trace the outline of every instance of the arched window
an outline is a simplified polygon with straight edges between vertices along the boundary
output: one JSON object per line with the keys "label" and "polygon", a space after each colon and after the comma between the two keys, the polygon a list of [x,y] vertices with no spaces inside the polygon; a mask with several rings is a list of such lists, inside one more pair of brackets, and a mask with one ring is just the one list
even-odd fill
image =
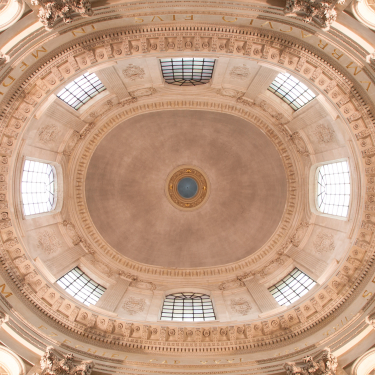
{"label": "arched window", "polygon": [[23,361],[19,356],[9,349],[3,346],[0,346],[0,375],[24,375],[27,373],[25,365]]}
{"label": "arched window", "polygon": [[285,305],[285,306],[289,305],[297,300],[305,294],[311,289],[315,286],[316,282],[307,275],[301,271],[297,268],[294,268],[294,270],[281,280],[277,283],[268,289],[269,291],[281,306]]}
{"label": "arched window", "polygon": [[268,89],[288,104],[295,110],[298,110],[316,97],[316,95],[305,85],[292,75],[285,73],[280,73],[271,84]]}
{"label": "arched window", "polygon": [[57,284],[61,286],[65,290],[76,299],[83,303],[87,305],[95,305],[106,290],[106,288],[96,282],[83,272],[79,267],[76,267],[70,271],[58,280],[57,279]]}
{"label": "arched window", "polygon": [[106,89],[102,82],[98,78],[95,73],[86,73],[84,74],[68,84],[68,85],[57,94],[58,99],[59,98],[76,110],[77,110],[92,98],[98,94]]}
{"label": "arched window", "polygon": [[161,320],[186,321],[210,321],[215,320],[215,316],[211,299],[208,295],[200,293],[188,292],[176,293],[166,296],[163,306],[161,317]]}
{"label": "arched window", "polygon": [[344,217],[348,216],[350,197],[350,175],[348,161],[342,161],[323,165],[317,169],[317,183],[316,204],[318,211],[327,214]]}
{"label": "arched window", "polygon": [[50,211],[54,209],[56,192],[55,172],[55,168],[51,165],[47,163],[43,163],[30,160],[26,160],[23,169],[21,190],[24,214],[27,215],[37,214]]}
{"label": "arched window", "polygon": [[169,58],[169,59],[160,59],[163,76],[167,83],[180,86],[194,86],[208,83],[212,77],[215,61],[214,59],[204,58]]}

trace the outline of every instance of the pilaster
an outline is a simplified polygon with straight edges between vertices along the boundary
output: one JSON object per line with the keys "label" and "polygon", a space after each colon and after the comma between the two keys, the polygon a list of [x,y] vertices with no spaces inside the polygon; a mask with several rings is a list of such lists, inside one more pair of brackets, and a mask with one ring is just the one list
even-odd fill
{"label": "pilaster", "polygon": [[268,288],[262,284],[258,282],[257,278],[250,278],[248,279],[244,279],[242,280],[245,284],[249,292],[258,306],[259,310],[263,313],[280,307],[280,306],[268,290]]}
{"label": "pilaster", "polygon": [[114,285],[111,285],[100,298],[96,305],[96,307],[112,312],[115,312],[117,309],[130,284],[131,280],[123,278],[119,278]]}
{"label": "pilaster", "polygon": [[119,101],[122,101],[130,97],[126,87],[113,66],[112,66],[96,71],[95,73],[107,89],[109,91],[114,94],[118,97]]}

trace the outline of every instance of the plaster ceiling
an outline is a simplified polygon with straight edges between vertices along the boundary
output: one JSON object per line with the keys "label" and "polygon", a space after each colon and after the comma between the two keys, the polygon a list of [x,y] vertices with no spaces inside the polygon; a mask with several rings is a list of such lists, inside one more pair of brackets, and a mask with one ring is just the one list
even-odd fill
{"label": "plaster ceiling", "polygon": [[[269,139],[258,129],[248,122],[230,115],[205,111],[181,111],[155,112],[134,117],[120,124],[101,141],[94,153],[87,172],[85,190],[89,212],[97,229],[106,241],[120,253],[131,259],[142,263],[168,267],[184,267],[215,266],[240,260],[258,250],[271,236],[280,222],[286,202],[287,188],[285,172],[279,154]],[[206,204],[193,212],[180,211],[171,205],[165,194],[166,179],[171,170],[183,164],[199,166],[207,175],[211,185],[211,194]]]}

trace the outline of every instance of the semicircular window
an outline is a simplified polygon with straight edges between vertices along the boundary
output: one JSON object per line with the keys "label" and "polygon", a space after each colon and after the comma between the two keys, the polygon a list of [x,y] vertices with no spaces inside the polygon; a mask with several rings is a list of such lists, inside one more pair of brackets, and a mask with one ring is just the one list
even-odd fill
{"label": "semicircular window", "polygon": [[57,97],[76,110],[77,110],[95,96],[106,89],[106,88],[100,80],[95,73],[85,73],[76,79],[65,86],[57,95]]}
{"label": "semicircular window", "polygon": [[315,286],[316,282],[307,275],[297,268],[294,268],[292,272],[285,277],[274,285],[268,289],[269,291],[281,306],[287,306],[291,304],[300,298]]}
{"label": "semicircular window", "polygon": [[24,213],[26,215],[30,215],[48,212],[54,209],[55,205],[55,184],[55,168],[51,165],[47,163],[43,163],[30,160],[25,160],[22,177],[21,191]]}
{"label": "semicircular window", "polygon": [[167,83],[180,86],[194,86],[208,83],[212,77],[215,61],[214,59],[204,58],[171,58],[160,60],[163,77]]}
{"label": "semicircular window", "polygon": [[271,84],[267,89],[272,92],[280,98],[296,111],[314,99],[316,96],[309,88],[292,75],[285,73],[280,73]]}
{"label": "semicircular window", "polygon": [[176,293],[168,295],[165,298],[161,315],[161,320],[176,321],[211,321],[215,320],[214,310],[210,296],[201,293],[187,292],[182,293]]}
{"label": "semicircular window", "polygon": [[316,206],[319,211],[326,214],[344,217],[348,216],[350,197],[350,177],[349,166],[347,160],[342,162],[338,162],[326,164],[318,168],[317,173],[317,197]]}

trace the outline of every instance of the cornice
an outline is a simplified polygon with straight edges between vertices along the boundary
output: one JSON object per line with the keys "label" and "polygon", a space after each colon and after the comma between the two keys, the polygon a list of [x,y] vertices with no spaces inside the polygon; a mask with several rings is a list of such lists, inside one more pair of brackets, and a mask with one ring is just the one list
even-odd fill
{"label": "cornice", "polygon": [[[245,47],[239,56],[260,59],[258,52],[263,56],[263,60],[283,67],[289,71],[294,71],[310,80],[332,103],[336,103],[336,109],[353,133],[367,129],[374,131],[372,119],[358,88],[358,83],[349,81],[350,75],[345,76],[324,60],[325,56],[319,56],[306,50],[307,44],[292,44],[280,39],[278,33],[265,33],[261,35],[244,28],[227,28],[228,31],[212,30],[209,25],[203,31],[201,25],[197,25],[195,30],[185,28],[165,31],[160,26],[157,30],[147,29],[133,34],[129,31],[106,36],[98,40],[93,36],[82,38],[59,48],[42,59],[23,75],[15,85],[15,90],[5,96],[8,100],[0,123],[2,136],[9,137],[9,129],[20,134],[34,113],[35,109],[55,86],[59,67],[69,63],[68,57],[73,57],[79,72],[89,66],[79,66],[81,56],[93,56],[92,64],[97,65],[96,53],[107,41],[111,51],[117,46],[128,46],[131,56],[131,41],[166,36],[183,36],[189,33],[189,37],[202,36],[210,38],[210,44],[218,44],[216,37],[226,39],[225,50],[218,52],[211,49],[210,54],[217,56],[227,56],[234,53],[231,42],[233,35],[239,41],[253,45],[247,56]],[[117,320],[110,322],[106,316],[98,316],[91,327],[87,319],[79,323],[80,314],[87,311],[78,302],[67,316],[54,309],[48,300],[53,288],[38,272],[29,258],[21,238],[17,237],[18,227],[10,227],[3,231],[1,252],[4,265],[12,276],[14,285],[35,306],[48,321],[55,320],[54,324],[84,340],[106,340],[108,346],[121,345],[124,350],[138,350],[149,352],[184,353],[190,348],[202,348],[201,353],[220,351],[223,346],[218,341],[202,342],[171,341],[159,339],[147,339],[152,327],[162,329],[160,324],[138,324],[145,333],[145,338],[132,338],[132,330],[136,323]],[[368,190],[366,214],[371,216],[362,223],[362,232],[366,234],[358,238],[330,280],[322,286],[310,300],[314,300],[315,311],[308,318],[298,313],[298,320],[286,330],[276,328],[273,332],[268,329],[274,320],[279,328],[278,317],[225,327],[228,331],[233,328],[242,328],[246,338],[224,341],[225,347],[234,352],[262,350],[283,345],[311,332],[328,323],[347,302],[357,295],[373,261],[373,227],[371,190]],[[136,103],[129,103],[129,107],[118,109],[119,120],[143,112],[176,107],[171,104],[159,102],[149,103],[140,101]],[[214,100],[201,106],[205,109],[212,105],[214,110],[232,111],[236,115],[256,119],[246,103],[225,104]],[[1,170],[8,177],[8,166],[13,167],[13,159],[18,149],[20,136],[13,146],[2,146],[0,150],[3,156]],[[375,153],[373,145],[362,152],[367,177],[375,175],[372,165]],[[97,135],[96,126],[71,156],[72,160],[84,149]],[[319,301],[321,292],[327,286],[335,291],[322,306]],[[199,327],[203,330],[208,330],[211,337],[216,337],[219,327],[213,324]],[[8,210],[7,194],[13,187],[8,179],[8,190],[3,193],[4,199],[1,203],[1,209]],[[106,118],[97,126],[115,126],[114,122]],[[183,333],[196,328],[172,326],[177,332],[180,327]],[[144,51],[136,56],[153,55],[147,46]],[[299,306],[294,306],[293,311],[304,310],[305,302]],[[274,137],[285,136],[278,126]],[[329,73],[323,82],[319,77],[323,71]],[[318,77],[311,80],[311,70],[315,71]],[[103,62],[110,58],[103,52]],[[17,221],[12,216],[12,226]],[[98,324],[103,320],[105,325]],[[259,124],[263,123],[259,116]],[[184,103],[185,107],[192,104]],[[163,51],[157,51],[162,56]],[[360,138],[353,142],[360,142]],[[229,272],[239,271],[234,269]]]}

